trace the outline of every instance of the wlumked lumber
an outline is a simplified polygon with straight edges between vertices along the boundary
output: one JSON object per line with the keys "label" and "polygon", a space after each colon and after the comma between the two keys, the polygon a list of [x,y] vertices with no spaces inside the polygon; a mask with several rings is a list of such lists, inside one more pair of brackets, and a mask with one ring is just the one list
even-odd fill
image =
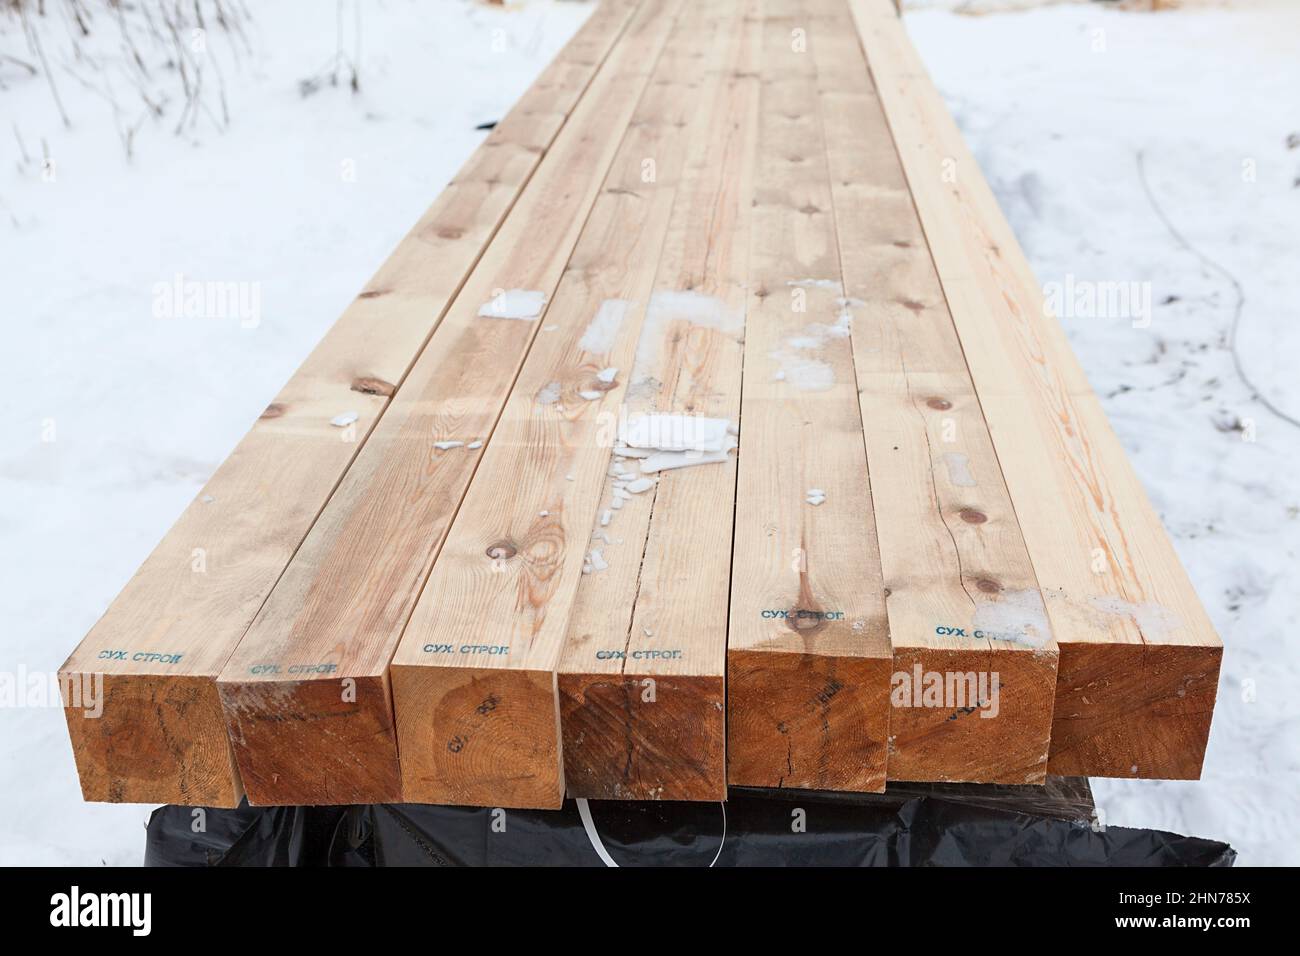
{"label": "wlumked lumber", "polygon": [[[673,24],[675,3],[662,10],[663,25],[674,27],[657,65],[647,87],[547,315],[557,328],[534,347],[484,459],[480,477],[472,486],[394,659],[394,694],[402,756],[403,790],[406,800],[504,806],[558,806],[565,795],[555,673],[583,572],[604,563],[592,538],[620,407],[628,388],[638,388],[634,358],[686,159],[702,148],[711,131],[696,106],[717,76],[711,52],[736,25],[719,0],[697,2]],[[492,636],[487,654],[476,649],[480,634]],[[616,604],[603,609],[611,618],[623,610]]]}
{"label": "wlumked lumber", "polygon": [[[722,800],[726,793],[725,738],[726,636],[736,464],[734,454],[651,453],[622,448],[606,479],[590,547],[600,560],[579,582],[558,675],[566,789],[570,796],[604,799]],[[759,22],[752,2],[710,6],[713,16],[703,48],[710,73],[687,97],[695,122],[625,399],[623,419],[686,429],[703,418],[734,423],[739,421],[747,259],[757,129]],[[627,475],[657,479],[645,492],[618,498]]]}
{"label": "wlumked lumber", "polygon": [[889,129],[873,90],[846,5],[821,1],[809,26],[809,47],[818,71],[845,291],[854,302],[853,345],[894,659],[891,693],[889,779],[916,781],[1041,783],[1046,771],[1058,655],[1035,575]]}
{"label": "wlumked lumber", "polygon": [[891,661],[881,570],[850,341],[851,305],[844,298],[815,68],[806,46],[807,9],[792,0],[764,2],[759,142],[751,241],[728,655],[728,780],[737,785],[883,790],[885,783]]}
{"label": "wlumked lumber", "polygon": [[102,681],[103,715],[93,716],[70,694],[65,710],[84,797],[88,800],[235,807],[242,794],[218,700],[216,678],[465,279],[628,22],[635,5],[627,0],[606,0],[483,143],[339,319],[200,492],[62,668],[61,679],[73,692]]}
{"label": "wlumked lumber", "polygon": [[1048,771],[1055,774],[1180,778],[1199,777],[1213,711],[1222,646],[1058,322],[1046,312],[1040,288],[993,195],[887,0],[851,0],[852,14],[903,165],[1038,580],[1060,654]]}
{"label": "wlumked lumber", "polygon": [[[645,62],[654,62],[668,29],[663,2],[643,3],[545,157],[262,610],[219,677],[218,685],[235,755],[251,804],[325,804],[394,801],[401,798],[389,673],[389,662],[526,356],[548,315],[546,303],[553,296],[647,79]],[[476,630],[474,645],[497,644],[501,635]]]}

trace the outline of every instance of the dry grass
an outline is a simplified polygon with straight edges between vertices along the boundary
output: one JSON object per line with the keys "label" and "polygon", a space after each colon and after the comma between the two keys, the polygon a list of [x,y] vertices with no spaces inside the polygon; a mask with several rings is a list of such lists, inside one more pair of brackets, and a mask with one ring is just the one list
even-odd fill
{"label": "dry grass", "polygon": [[[180,134],[206,124],[223,131],[230,123],[222,61],[231,69],[250,51],[245,29],[252,18],[244,0],[0,0],[0,97],[10,85],[39,78],[49,89],[51,106],[64,126],[72,126],[77,120],[67,103],[84,103],[85,97],[65,98],[63,90],[79,85],[108,106],[124,151],[131,158],[137,133],[151,120]],[[23,154],[28,153],[20,132],[14,128]]]}

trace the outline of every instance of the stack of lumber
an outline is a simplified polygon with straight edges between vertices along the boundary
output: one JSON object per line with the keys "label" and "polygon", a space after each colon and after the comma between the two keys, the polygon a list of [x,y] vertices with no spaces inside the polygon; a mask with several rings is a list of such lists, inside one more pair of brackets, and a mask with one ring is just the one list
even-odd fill
{"label": "stack of lumber", "polygon": [[[494,130],[249,431],[64,666],[66,714],[86,799],[203,805],[410,802],[553,808],[565,797],[722,800],[730,785],[872,791],[897,781],[1041,783],[1046,774],[1197,778],[1209,733],[1222,647],[980,172],[886,0],[604,0],[576,37]],[[76,688],[102,679],[102,715],[77,705]]]}

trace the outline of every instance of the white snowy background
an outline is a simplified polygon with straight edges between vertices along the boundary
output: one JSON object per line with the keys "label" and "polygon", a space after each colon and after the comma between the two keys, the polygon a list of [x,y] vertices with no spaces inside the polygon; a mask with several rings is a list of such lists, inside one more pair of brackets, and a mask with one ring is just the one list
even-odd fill
{"label": "white snowy background", "polygon": [[[139,96],[110,69],[119,54],[108,22],[74,54],[69,30],[45,44],[71,126],[63,125],[46,80],[0,55],[0,347],[5,441],[0,447],[0,674],[53,673],[294,369],[485,134],[473,127],[499,118],[590,12],[589,2],[529,0],[495,8],[470,0],[364,0],[358,37],[354,6],[295,0],[260,0],[240,39],[211,30],[204,99],[211,107],[177,134],[181,91],[157,84],[170,98],[161,118],[142,117]],[[1154,313],[1147,329],[1127,318],[1066,317],[1067,330],[1227,646],[1204,780],[1197,782],[1093,781],[1107,824],[1166,829],[1231,842],[1244,864],[1300,864],[1300,656],[1292,631],[1300,615],[1300,429],[1267,410],[1257,395],[1300,418],[1300,325],[1295,322],[1300,284],[1300,5],[1280,0],[1196,2],[1155,14],[1097,3],[915,2],[904,20],[1043,282],[1150,282]],[[0,863],[136,865],[141,859],[147,807],[83,804],[60,709],[22,697],[0,709]],[[175,277],[261,283],[261,322],[154,318],[153,286]],[[20,22],[0,16],[0,52],[31,61]],[[327,80],[340,46],[359,68],[360,92]]]}

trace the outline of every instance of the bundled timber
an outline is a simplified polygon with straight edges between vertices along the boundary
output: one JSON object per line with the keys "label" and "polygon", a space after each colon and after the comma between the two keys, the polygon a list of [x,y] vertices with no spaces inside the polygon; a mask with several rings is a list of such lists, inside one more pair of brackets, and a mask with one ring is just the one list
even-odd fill
{"label": "bundled timber", "polygon": [[[887,0],[849,0],[853,15],[960,340],[1039,584],[1060,655],[1049,764],[1051,773],[1168,778],[1198,778],[1212,718],[1222,646],[1159,520],[1071,350],[1061,325],[1044,311],[1042,292],[994,197]],[[946,161],[952,176],[938,173]]]}
{"label": "bundled timber", "polygon": [[[85,799],[235,807],[242,794],[214,682],[454,297],[628,23],[636,3],[606,0],[489,136],[259,418],[64,665],[60,677],[69,692],[65,709]],[[102,680],[103,715],[91,716],[78,703],[78,688]]]}
{"label": "bundled timber", "polygon": [[[580,579],[606,562],[594,534],[620,407],[636,374],[633,363],[686,154],[703,133],[701,122],[689,122],[695,95],[704,82],[717,25],[706,1],[673,23],[677,3],[664,5],[656,22],[670,31],[654,70],[547,316],[556,329],[534,348],[482,466],[509,478],[509,486],[478,482],[468,496],[393,663],[407,800],[557,807],[565,792],[555,676]],[[469,653],[466,642],[494,634],[494,649],[487,653]],[[500,783],[490,767],[509,768],[512,776]],[[644,499],[650,490],[639,487],[624,497]],[[655,162],[653,176],[646,176],[646,158]],[[612,618],[618,604],[603,609]]]}
{"label": "bundled timber", "polygon": [[746,335],[728,658],[729,781],[741,785],[883,790],[885,781],[891,659],[884,611],[884,589],[854,372],[851,304],[844,295],[815,65],[806,48],[809,8],[794,0],[768,0],[764,4],[759,141],[749,261],[749,316]]}
{"label": "bundled timber", "polygon": [[[643,4],[534,175],[294,559],[217,680],[236,758],[251,804],[393,802],[403,796],[392,699],[403,700],[410,683],[390,686],[389,664],[427,578],[541,325],[556,313],[548,307],[648,76],[644,64],[655,60],[668,29],[662,2]],[[409,634],[422,645],[444,645],[475,662],[493,659],[511,644],[506,634],[476,623],[472,631],[456,630],[456,605],[432,603],[432,619],[415,614]],[[506,718],[500,724],[532,741],[539,728],[511,706],[517,695],[527,699],[536,687],[534,673],[525,672],[496,711],[486,695],[473,703]],[[533,789],[513,802],[509,780],[534,776],[508,767],[491,773],[503,805],[544,805]],[[492,540],[477,548],[490,581]],[[490,459],[484,474],[516,482],[521,476],[493,468]],[[418,749],[411,747],[408,769],[418,760]],[[428,595],[440,594],[434,579]]]}
{"label": "bundled timber", "polygon": [[1039,588],[966,363],[884,115],[870,83],[848,11],[844,4],[820,4],[810,23],[809,48],[818,70],[845,292],[854,307],[853,350],[882,564],[894,668],[891,690],[889,777],[896,780],[1040,783],[1046,773],[1058,655]]}
{"label": "bundled timber", "polygon": [[[1035,784],[1050,774],[1193,778],[1199,775],[1212,714],[1222,647],[1008,226],[887,0],[607,0],[486,141],[284,388],[64,666],[65,711],[86,799],[206,805],[413,802],[556,808],[564,799],[724,800],[728,785],[882,791],[887,780]],[[102,679],[102,717],[78,697]]]}
{"label": "bundled timber", "polygon": [[[591,536],[591,558],[576,591],[558,676],[566,786],[571,796],[612,799],[721,800],[725,795],[725,682],[727,613],[736,468],[730,429],[723,427],[722,452],[664,452],[618,446],[609,466]],[[745,304],[744,287],[758,115],[757,67],[760,35],[755,3],[709,3],[711,22],[704,31],[687,32],[680,41],[705,71],[677,107],[694,116],[679,182],[625,396],[623,419],[664,426],[659,441],[705,437],[670,433],[702,419],[731,425],[739,421]],[[619,496],[628,483],[647,476],[655,483],[643,492]]]}

